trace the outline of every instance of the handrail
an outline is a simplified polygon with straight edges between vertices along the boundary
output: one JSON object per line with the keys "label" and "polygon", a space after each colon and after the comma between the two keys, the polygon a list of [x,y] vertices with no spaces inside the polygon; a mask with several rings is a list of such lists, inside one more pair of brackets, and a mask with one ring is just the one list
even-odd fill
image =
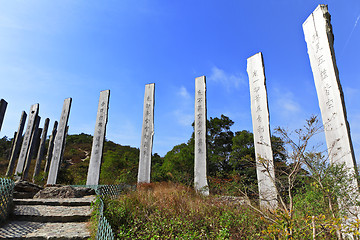
{"label": "handrail", "polygon": [[100,202],[99,211],[99,219],[98,228],[96,236],[96,239],[103,240],[113,240],[114,238],[114,234],[113,232],[110,224],[104,215],[104,203],[103,199],[104,197],[108,197],[112,198],[121,195],[124,190],[132,187],[128,185],[103,185],[98,187],[95,190]]}
{"label": "handrail", "polygon": [[11,179],[1,178],[0,179],[0,224],[2,224],[5,222],[9,215],[13,206],[13,199],[14,183]]}
{"label": "handrail", "polygon": [[111,240],[115,239],[114,234],[113,232],[110,224],[104,215],[104,198],[107,197],[113,198],[118,196],[122,194],[122,192],[126,189],[132,188],[132,186],[128,185],[70,185],[73,187],[86,187],[94,189],[98,198],[99,202],[99,207],[98,226],[96,235],[96,239],[99,240]]}

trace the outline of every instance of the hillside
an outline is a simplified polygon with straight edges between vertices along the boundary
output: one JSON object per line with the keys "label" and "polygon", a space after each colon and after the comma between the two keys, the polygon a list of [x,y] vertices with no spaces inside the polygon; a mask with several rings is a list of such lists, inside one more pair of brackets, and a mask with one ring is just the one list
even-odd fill
{"label": "hillside", "polygon": [[[255,162],[255,154],[253,134],[245,130],[236,132],[232,132],[230,128],[234,123],[229,117],[222,115],[220,117],[210,118],[207,122],[208,131],[207,136],[208,145],[207,160],[207,169],[210,192],[220,194],[239,195],[238,187],[249,189],[253,192],[257,193],[257,184]],[[192,186],[194,181],[194,133],[187,142],[174,146],[163,158],[154,152],[151,162],[151,182],[169,181]],[[128,146],[123,146],[107,140],[104,145],[104,151],[99,184],[115,184],[119,183],[136,184],[137,178],[139,155],[139,149]],[[67,136],[63,160],[58,177],[57,182],[61,184],[82,185],[86,183],[87,174],[93,137],[88,134],[82,133]],[[281,178],[287,171],[284,143],[281,139],[273,136],[271,140],[274,154],[274,162],[277,174]],[[0,174],[4,176],[8,162],[8,154],[12,141],[6,137],[2,139],[0,150]],[[36,178],[37,183],[44,184],[47,177],[43,175]],[[29,172],[29,176],[32,176],[32,167]],[[41,168],[44,169],[44,161]],[[34,159],[32,165],[36,164]]]}
{"label": "hillside", "polygon": [[[123,182],[130,183],[134,183],[136,182],[139,153],[139,149],[128,146],[123,146],[110,141],[106,140],[104,146],[104,152],[103,161],[101,169],[100,184],[114,184]],[[91,152],[92,140],[92,135],[82,133],[80,134],[68,135],[62,163],[57,182],[60,184],[67,184],[76,185],[85,184]],[[0,175],[5,176],[6,171],[8,164],[9,154],[11,146],[11,139],[5,137],[0,140]],[[32,176],[33,167],[35,163],[35,159],[33,159],[29,176]],[[43,175],[36,180],[40,183],[44,183]],[[45,160],[42,163],[42,169],[44,169]]]}

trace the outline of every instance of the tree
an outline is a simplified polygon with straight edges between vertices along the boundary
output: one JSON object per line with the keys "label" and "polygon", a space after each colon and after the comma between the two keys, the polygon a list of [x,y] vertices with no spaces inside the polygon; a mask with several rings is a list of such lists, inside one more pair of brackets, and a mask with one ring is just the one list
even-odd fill
{"label": "tree", "polygon": [[[242,184],[248,188],[252,185],[252,190],[254,194],[257,192],[257,181],[256,164],[254,142],[253,137],[253,133],[246,130],[236,132],[232,140],[232,150],[230,159],[230,163],[232,168],[232,173],[233,177],[241,178]],[[287,169],[285,152],[284,143],[279,137],[273,136],[271,138],[271,143],[273,154],[273,159],[275,168],[276,178],[278,179],[282,179]]]}
{"label": "tree", "polygon": [[163,181],[163,173],[161,168],[164,162],[164,158],[159,155],[160,154],[154,153],[151,160],[151,182]]}
{"label": "tree", "polygon": [[13,141],[6,136],[2,137],[4,138],[0,138],[0,157],[4,159],[7,159],[9,156],[11,145],[11,141]]}
{"label": "tree", "polygon": [[170,151],[165,155],[163,164],[161,167],[161,171],[164,177],[160,180],[170,180],[175,182],[179,182],[183,183],[187,185],[192,185],[194,178],[194,140],[192,136],[187,144],[183,143],[179,145],[177,145]]}
{"label": "tree", "polygon": [[233,146],[232,144],[231,160],[231,164],[233,169],[233,173],[243,177],[245,180],[245,184],[256,184],[256,174],[255,153],[253,135],[252,133],[246,130],[236,132],[234,137],[232,140]]}
{"label": "tree", "polygon": [[[233,133],[230,128],[234,123],[229,117],[223,115],[207,120],[207,169],[209,178],[222,179],[226,179],[241,178],[244,185],[256,185],[257,181],[256,174],[255,154],[253,136],[251,132],[244,130]],[[176,146],[165,155],[163,165],[161,169],[162,178],[156,177],[156,180],[168,180],[179,181],[185,183],[190,183],[193,181],[194,153],[194,132],[188,142]],[[284,150],[284,144],[280,138],[274,136],[271,138],[273,149],[275,166],[280,176],[286,165]]]}
{"label": "tree", "polygon": [[[234,135],[230,128],[234,122],[225,115],[221,115],[221,118],[210,118],[207,122],[207,165],[208,175],[211,176],[223,177],[228,175],[231,171],[231,166],[229,161],[232,149],[232,139]],[[177,181],[188,184],[192,184],[194,176],[194,132],[188,142],[176,146],[164,156],[164,163],[162,167],[163,174],[165,174],[164,179],[169,180]]]}
{"label": "tree", "polygon": [[207,145],[208,169],[208,174],[211,176],[223,177],[227,177],[232,168],[230,162],[230,158],[232,150],[232,140],[235,134],[229,129],[234,123],[230,118],[222,114],[220,118],[215,117],[210,119],[207,123],[207,139],[208,147]]}
{"label": "tree", "polygon": [[139,158],[139,149],[128,146],[122,146],[118,145],[116,149],[112,146],[113,150],[107,150],[104,154],[103,158],[103,162],[101,166],[100,181],[101,184],[120,184],[118,183],[135,184],[137,181],[137,177]]}
{"label": "tree", "polygon": [[[249,204],[254,210],[260,213],[271,223],[267,230],[270,236],[275,239],[343,239],[342,233],[348,233],[353,234],[353,237],[359,233],[360,222],[357,218],[349,220],[344,224],[341,219],[341,213],[344,211],[349,213],[354,205],[352,194],[354,189],[349,189],[354,185],[350,184],[354,176],[350,176],[347,172],[345,166],[338,164],[330,164],[326,155],[327,151],[319,151],[309,142],[315,135],[322,131],[322,126],[316,116],[312,116],[306,123],[304,127],[291,132],[279,127],[276,130],[287,147],[286,154],[287,166],[283,172],[285,178],[281,181],[274,179],[278,193],[279,207],[276,211],[269,211],[266,209],[261,209],[252,203]],[[355,199],[359,199],[358,193]],[[244,196],[248,193],[243,192]],[[342,209],[337,208],[341,206]],[[280,193],[286,193],[286,195]]]}

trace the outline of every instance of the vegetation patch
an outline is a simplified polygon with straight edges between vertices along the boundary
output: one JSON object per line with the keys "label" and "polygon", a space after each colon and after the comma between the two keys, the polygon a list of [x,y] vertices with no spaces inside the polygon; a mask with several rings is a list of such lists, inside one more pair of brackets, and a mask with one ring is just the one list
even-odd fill
{"label": "vegetation patch", "polygon": [[253,236],[247,239],[259,239],[262,231],[266,230],[267,220],[261,217],[261,214],[256,213],[247,206],[238,204],[228,204],[214,196],[205,198],[198,195],[190,188],[178,184],[162,182],[164,183],[144,184],[138,187],[137,191],[130,192],[121,196],[117,199],[105,199],[105,215],[111,224],[116,235],[120,239],[243,239],[243,236]]}

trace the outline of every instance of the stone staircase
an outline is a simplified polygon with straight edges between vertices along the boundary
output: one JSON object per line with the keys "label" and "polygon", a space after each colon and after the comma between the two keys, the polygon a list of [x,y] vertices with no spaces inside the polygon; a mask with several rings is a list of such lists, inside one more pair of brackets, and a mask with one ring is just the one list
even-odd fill
{"label": "stone staircase", "polygon": [[87,196],[80,198],[34,199],[14,199],[14,204],[15,206],[13,214],[9,222],[0,228],[0,239],[70,239],[74,240],[81,239],[86,239],[90,238],[89,223],[88,223],[91,213],[91,202],[95,201],[95,196]]}

